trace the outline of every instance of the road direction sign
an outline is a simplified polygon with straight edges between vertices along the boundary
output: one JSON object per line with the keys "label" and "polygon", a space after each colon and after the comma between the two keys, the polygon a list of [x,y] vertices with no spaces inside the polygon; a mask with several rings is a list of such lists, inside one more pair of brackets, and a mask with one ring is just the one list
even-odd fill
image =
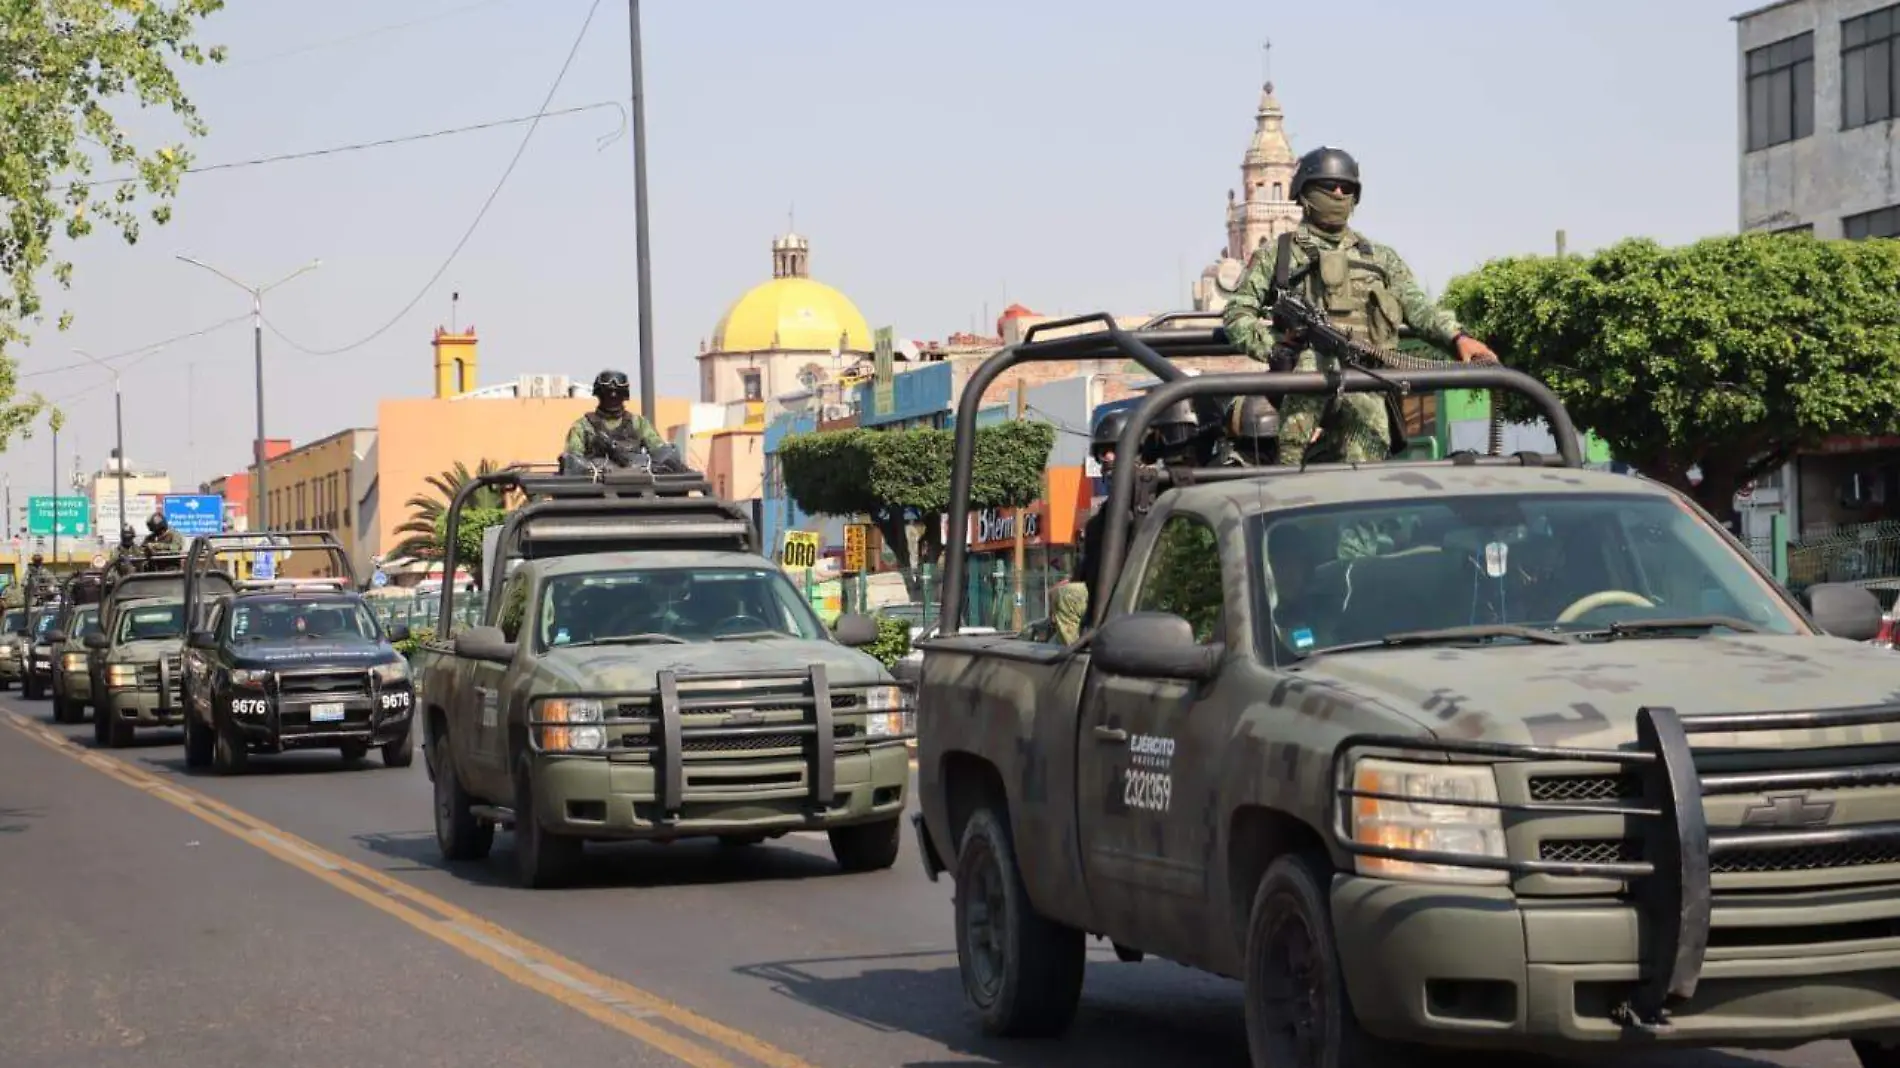
{"label": "road direction sign", "polygon": [[87,498],[74,496],[31,496],[28,501],[28,534],[38,537],[57,535],[62,537],[83,536],[90,533],[90,505]]}
{"label": "road direction sign", "polygon": [[188,537],[222,533],[224,528],[223,515],[223,496],[208,494],[185,495],[168,495],[163,500],[163,513],[168,524],[182,535]]}
{"label": "road direction sign", "polygon": [[275,578],[274,555],[271,551],[261,551],[253,555],[252,579],[271,581]]}

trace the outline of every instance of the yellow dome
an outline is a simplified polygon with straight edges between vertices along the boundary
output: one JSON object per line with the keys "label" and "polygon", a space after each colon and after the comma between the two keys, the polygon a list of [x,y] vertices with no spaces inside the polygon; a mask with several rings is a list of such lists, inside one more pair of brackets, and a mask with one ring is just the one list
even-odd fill
{"label": "yellow dome", "polygon": [[866,320],[852,302],[836,289],[806,277],[778,277],[759,285],[740,297],[716,326],[710,344],[714,352],[751,352],[781,350],[829,351],[838,346],[842,335],[845,351],[871,352],[872,336]]}

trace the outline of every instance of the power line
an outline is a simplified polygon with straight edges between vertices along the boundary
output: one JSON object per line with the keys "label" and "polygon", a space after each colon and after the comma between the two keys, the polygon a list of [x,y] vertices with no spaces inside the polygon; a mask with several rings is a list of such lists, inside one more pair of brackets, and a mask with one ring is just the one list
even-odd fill
{"label": "power line", "polygon": [[[246,321],[251,317],[247,314],[237,316],[185,333],[130,349],[102,358],[101,362],[110,364],[142,354],[149,354],[176,343],[197,338]],[[89,361],[56,366],[17,374],[16,379],[32,378],[97,366]]]}
{"label": "power line", "polygon": [[[418,305],[452,265],[476,232],[524,156],[540,121],[538,115],[528,128],[509,163],[462,236],[437,269],[411,300],[378,329],[352,343],[331,349],[315,349],[305,346],[290,338],[268,319],[262,320],[272,333],[294,349],[309,355],[324,356],[338,355],[363,346],[390,330]],[[564,61],[537,111],[546,111],[572,66],[602,0],[593,1]]]}
{"label": "power line", "polygon": [[404,22],[386,24],[345,36],[265,55],[207,68],[213,70],[239,69],[369,39],[389,33],[424,25],[500,4],[507,0],[481,0],[478,2]]}
{"label": "power line", "polygon": [[[601,101],[589,104],[553,110],[543,110],[530,115],[495,120],[369,141],[186,168],[183,174],[199,174],[331,156],[404,144],[527,123],[538,123],[542,118],[559,117],[607,108],[621,110],[623,128],[601,138],[603,146],[618,138],[625,126],[625,106],[619,101]],[[123,176],[99,181],[74,181],[71,188],[102,188],[144,181],[140,176]]]}

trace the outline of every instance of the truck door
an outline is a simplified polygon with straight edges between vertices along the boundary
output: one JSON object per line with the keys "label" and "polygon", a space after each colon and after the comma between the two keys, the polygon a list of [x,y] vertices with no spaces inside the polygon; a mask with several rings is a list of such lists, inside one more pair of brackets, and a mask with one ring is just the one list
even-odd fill
{"label": "truck door", "polygon": [[[1170,900],[1184,904],[1208,901],[1209,851],[1215,840],[1209,815],[1225,734],[1225,720],[1206,705],[1207,684],[1112,675],[1097,663],[1083,697],[1080,730],[1080,820],[1092,897],[1108,934],[1124,943],[1186,961],[1197,959],[1204,936],[1201,909],[1169,908]],[[1117,603],[1116,610],[1167,611],[1187,618],[1201,643],[1221,641],[1223,595],[1218,544],[1213,528],[1197,517],[1179,513],[1167,518],[1142,568],[1132,604]]]}
{"label": "truck door", "polygon": [[[467,740],[470,747],[461,766],[470,768],[482,791],[489,797],[505,797],[510,795],[511,754],[509,750],[509,697],[506,685],[509,666],[486,661],[464,660],[458,666],[458,674],[466,674],[464,682],[473,705],[471,720],[475,729]],[[524,625],[528,594],[527,572],[518,572],[504,584],[499,596],[500,608],[495,618],[506,639],[513,642],[530,641],[532,636]]]}

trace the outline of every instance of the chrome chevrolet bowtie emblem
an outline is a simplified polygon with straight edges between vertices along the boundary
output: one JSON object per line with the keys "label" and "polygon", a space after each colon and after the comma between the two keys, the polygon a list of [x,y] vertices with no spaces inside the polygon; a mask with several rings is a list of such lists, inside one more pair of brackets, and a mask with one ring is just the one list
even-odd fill
{"label": "chrome chevrolet bowtie emblem", "polygon": [[1829,824],[1836,806],[1830,801],[1811,801],[1806,793],[1769,795],[1763,803],[1751,806],[1743,812],[1742,825],[1761,827],[1820,827]]}

